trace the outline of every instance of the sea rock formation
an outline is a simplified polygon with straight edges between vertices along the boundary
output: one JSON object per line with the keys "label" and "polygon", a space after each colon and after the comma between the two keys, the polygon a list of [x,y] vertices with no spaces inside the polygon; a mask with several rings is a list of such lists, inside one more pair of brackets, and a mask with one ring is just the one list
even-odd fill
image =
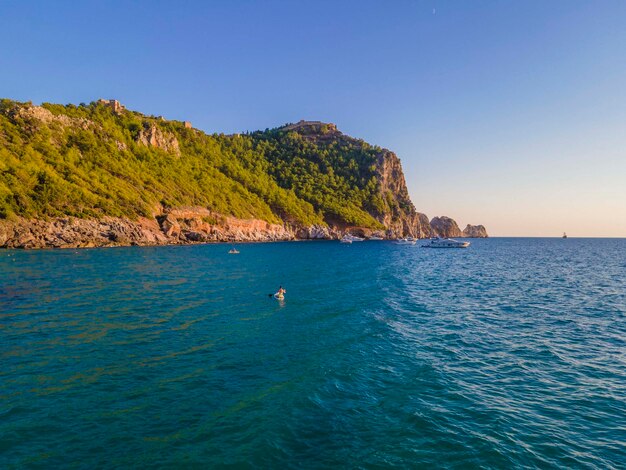
{"label": "sea rock formation", "polygon": [[462,237],[463,235],[461,231],[456,222],[452,219],[448,217],[444,216],[435,217],[431,220],[430,224],[433,232],[433,236],[437,236],[447,238]]}
{"label": "sea rock formation", "polygon": [[462,233],[463,237],[474,238],[488,238],[488,235],[486,229],[483,225],[472,225],[468,224],[465,228]]}

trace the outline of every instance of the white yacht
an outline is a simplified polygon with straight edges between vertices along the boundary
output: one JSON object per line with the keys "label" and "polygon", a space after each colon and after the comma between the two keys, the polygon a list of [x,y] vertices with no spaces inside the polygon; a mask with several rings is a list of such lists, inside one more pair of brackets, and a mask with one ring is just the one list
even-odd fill
{"label": "white yacht", "polygon": [[428,244],[422,245],[422,247],[429,248],[466,248],[470,246],[470,242],[460,241],[448,238],[432,238]]}
{"label": "white yacht", "polygon": [[415,239],[411,237],[406,237],[408,238],[401,238],[396,240],[395,244],[402,245],[414,245],[416,244],[416,240]]}
{"label": "white yacht", "polygon": [[368,238],[370,239],[369,240],[379,241],[384,239],[381,237],[376,236],[372,236]]}
{"label": "white yacht", "polygon": [[339,243],[351,244],[352,242],[353,241],[345,236],[339,240],[341,242]]}
{"label": "white yacht", "polygon": [[346,233],[342,239],[347,239],[351,241],[352,242],[361,242],[365,240],[366,239],[356,236],[355,236],[349,233]]}

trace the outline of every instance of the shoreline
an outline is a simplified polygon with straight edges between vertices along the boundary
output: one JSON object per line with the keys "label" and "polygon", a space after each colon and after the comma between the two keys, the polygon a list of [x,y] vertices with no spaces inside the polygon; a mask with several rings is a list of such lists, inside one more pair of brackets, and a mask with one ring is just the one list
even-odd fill
{"label": "shoreline", "polygon": [[[260,244],[283,243],[336,242],[339,239],[307,239],[293,238],[295,239],[273,240],[264,240],[252,241],[248,240],[234,241],[183,242],[176,243],[150,244],[108,244],[89,246],[45,246],[32,248],[19,246],[0,246],[0,252],[47,251],[62,251],[73,250],[104,249],[127,248],[135,247],[140,248],[175,247],[182,247],[212,245],[251,245]],[[489,237],[457,237],[470,240],[491,239],[511,239],[515,240],[519,239],[536,240],[559,240],[563,237],[555,236],[491,236]],[[586,240],[590,239],[601,240],[624,240],[626,237],[567,237],[577,240]],[[389,239],[377,240],[383,242],[393,242],[398,239],[387,238]],[[430,238],[416,238],[416,240],[427,240]]]}
{"label": "shoreline", "polygon": [[[95,249],[141,248],[179,247],[205,246],[214,245],[226,245],[224,246],[239,245],[277,244],[284,243],[304,243],[315,242],[328,243],[339,241],[335,239],[301,239],[297,239],[248,241],[219,241],[197,242],[166,243],[162,244],[113,244],[90,246],[63,246],[57,247],[53,246],[49,246],[33,248],[0,246],[0,252],[50,251],[88,250]],[[382,241],[394,242],[394,239],[386,239]]]}
{"label": "shoreline", "polygon": [[466,233],[429,230],[428,235],[411,227],[400,227],[381,224],[382,228],[374,228],[344,225],[317,225],[305,226],[274,223],[258,219],[242,219],[218,214],[202,208],[191,207],[168,210],[149,217],[130,218],[105,216],[97,219],[70,217],[60,217],[44,219],[32,219],[20,218],[0,220],[0,249],[68,249],[129,246],[158,246],[226,243],[260,243],[286,241],[337,240],[348,234],[366,238],[378,236],[386,240],[394,240],[409,236],[419,239],[426,239],[435,236],[458,238],[475,238]]}

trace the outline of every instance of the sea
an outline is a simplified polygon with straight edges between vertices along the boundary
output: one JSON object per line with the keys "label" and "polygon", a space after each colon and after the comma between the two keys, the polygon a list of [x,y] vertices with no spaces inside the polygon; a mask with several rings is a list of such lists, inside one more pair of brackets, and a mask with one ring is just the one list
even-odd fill
{"label": "sea", "polygon": [[[343,244],[334,241],[237,244],[240,254],[230,254],[228,244],[156,247],[128,247],[70,250],[0,251],[0,468],[542,468],[622,469],[626,467],[626,239],[489,238],[472,240],[469,249],[426,249],[384,241]],[[271,296],[281,285],[287,292],[282,302]]]}

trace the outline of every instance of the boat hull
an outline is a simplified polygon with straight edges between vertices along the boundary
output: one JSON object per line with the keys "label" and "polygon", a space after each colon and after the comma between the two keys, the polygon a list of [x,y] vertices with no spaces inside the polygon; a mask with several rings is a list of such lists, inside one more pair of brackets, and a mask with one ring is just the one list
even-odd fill
{"label": "boat hull", "polygon": [[437,246],[425,245],[421,246],[424,248],[441,249],[453,249],[468,248],[469,246],[469,244],[465,245],[459,246]]}
{"label": "boat hull", "polygon": [[470,242],[463,242],[452,239],[433,239],[430,243],[426,245],[422,245],[423,248],[436,248],[440,249],[467,248],[470,246]]}

